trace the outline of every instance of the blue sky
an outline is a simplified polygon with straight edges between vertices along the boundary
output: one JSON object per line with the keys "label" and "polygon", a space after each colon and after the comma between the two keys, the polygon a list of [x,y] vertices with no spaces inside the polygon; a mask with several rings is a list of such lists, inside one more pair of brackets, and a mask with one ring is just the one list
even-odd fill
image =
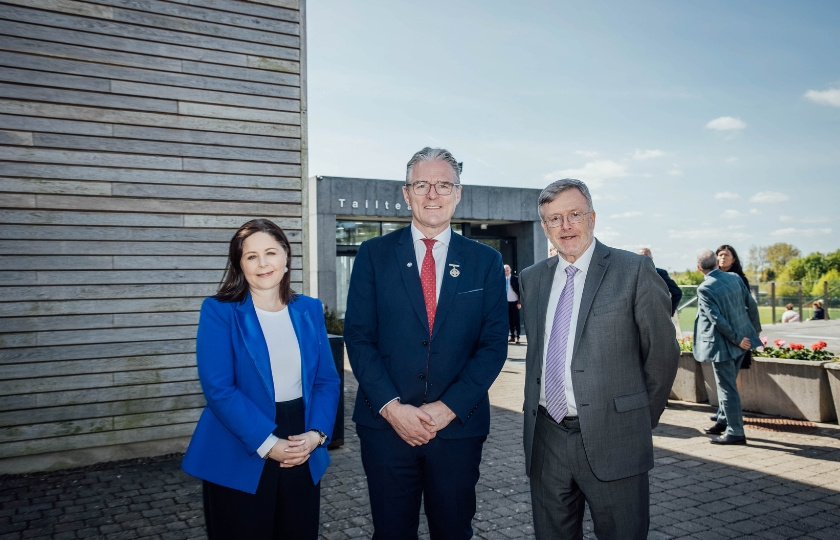
{"label": "blue sky", "polygon": [[588,183],[595,199],[596,237],[609,245],[631,250],[651,246],[657,266],[673,270],[693,269],[696,251],[731,243],[746,260],[750,246],[789,242],[806,253],[840,249],[840,1],[641,2],[501,1],[360,1],[312,0],[307,2],[308,68],[309,174],[402,180],[407,159],[425,145],[447,147],[464,165],[465,198],[470,184],[541,188],[557,178],[576,177]]}

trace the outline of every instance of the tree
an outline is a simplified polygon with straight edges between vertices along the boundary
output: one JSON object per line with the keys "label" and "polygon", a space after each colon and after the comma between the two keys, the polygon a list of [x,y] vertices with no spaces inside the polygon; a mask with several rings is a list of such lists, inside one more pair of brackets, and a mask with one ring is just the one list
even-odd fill
{"label": "tree", "polygon": [[823,282],[828,281],[829,285],[830,295],[832,295],[831,290],[831,285],[836,285],[836,283],[832,284],[831,282],[836,282],[840,281],[840,270],[832,268],[824,274],[820,276],[814,285],[811,291],[811,295],[815,297],[822,297],[824,292],[824,286]]}
{"label": "tree", "polygon": [[784,243],[776,243],[766,248],[766,260],[769,266],[773,271],[775,275],[779,275],[783,270],[789,261],[801,255],[800,250],[790,244]]}
{"label": "tree", "polygon": [[702,283],[705,277],[701,271],[697,270],[693,271],[689,270],[685,270],[687,271],[675,273],[673,277],[674,281],[679,285],[698,285]]}
{"label": "tree", "polygon": [[754,245],[749,248],[749,251],[746,272],[753,281],[771,281],[763,278],[766,276],[764,274],[769,268],[769,262],[767,258],[767,248]]}

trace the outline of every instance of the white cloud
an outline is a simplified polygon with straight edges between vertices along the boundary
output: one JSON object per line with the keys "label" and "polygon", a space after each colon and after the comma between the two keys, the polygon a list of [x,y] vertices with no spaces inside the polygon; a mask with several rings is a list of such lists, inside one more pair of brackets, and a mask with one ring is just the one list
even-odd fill
{"label": "white cloud", "polygon": [[723,192],[719,192],[714,195],[715,200],[716,199],[738,199],[740,196],[737,194],[730,192],[727,191]]}
{"label": "white cloud", "polygon": [[618,239],[621,237],[621,233],[611,227],[606,227],[596,231],[595,236],[601,241],[607,243],[613,243],[611,242]]}
{"label": "white cloud", "polygon": [[799,218],[794,217],[785,215],[779,217],[779,221],[790,223],[794,222],[803,223],[827,223],[833,221],[832,217],[824,216],[807,216]]}
{"label": "white cloud", "polygon": [[[753,235],[743,232],[738,232],[730,228],[713,228],[707,225],[703,225],[693,228],[680,230],[674,229],[668,230],[668,237],[675,240],[694,241],[707,241],[711,243],[719,243],[719,238],[725,238],[729,241],[733,242],[742,242],[751,239]],[[686,249],[693,249],[690,246]]]}
{"label": "white cloud", "polygon": [[595,158],[598,154],[598,152],[594,151],[577,150],[574,154],[579,155],[589,159]]}
{"label": "white cloud", "polygon": [[759,215],[762,213],[756,208],[752,208],[748,211],[753,215]]}
{"label": "white cloud", "polygon": [[726,163],[733,163],[737,161],[739,159],[733,155],[725,160]]}
{"label": "white cloud", "polygon": [[836,88],[823,91],[811,90],[807,91],[804,95],[804,97],[815,103],[822,105],[827,105],[836,107],[840,107],[840,89]]}
{"label": "white cloud", "polygon": [[706,128],[721,131],[742,130],[746,128],[746,124],[742,121],[740,119],[728,116],[725,116],[714,119],[706,124]]}
{"label": "white cloud", "polygon": [[787,195],[779,192],[766,191],[757,193],[750,198],[749,201],[755,203],[779,203],[788,201],[791,198]]}
{"label": "white cloud", "polygon": [[673,165],[671,169],[667,171],[667,174],[671,176],[682,176],[683,172],[678,164],[673,164]]}
{"label": "white cloud", "polygon": [[667,155],[662,151],[657,149],[647,150],[642,150],[636,149],[632,155],[632,159],[642,161]]}
{"label": "white cloud", "polygon": [[609,216],[612,219],[630,218],[635,217],[641,216],[644,214],[640,211],[630,211],[626,212],[617,214],[613,214]]}
{"label": "white cloud", "polygon": [[727,219],[734,219],[742,216],[742,214],[738,211],[733,209],[729,209],[724,211],[721,215],[722,218]]}
{"label": "white cloud", "polygon": [[820,228],[800,229],[791,227],[777,230],[771,233],[772,236],[797,237],[797,238],[806,237],[811,237],[831,234],[832,230],[831,228]]}
{"label": "white cloud", "polygon": [[628,175],[627,171],[625,166],[610,160],[602,160],[586,163],[582,168],[574,169],[566,169],[553,171],[545,175],[544,179],[550,181],[562,178],[575,178],[580,179],[588,183],[593,182],[596,186],[601,181],[605,179],[623,177]]}

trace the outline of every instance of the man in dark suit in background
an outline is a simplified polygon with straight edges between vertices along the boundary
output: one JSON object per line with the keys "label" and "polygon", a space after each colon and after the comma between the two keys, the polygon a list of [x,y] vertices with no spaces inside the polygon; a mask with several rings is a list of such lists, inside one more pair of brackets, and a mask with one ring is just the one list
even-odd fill
{"label": "man in dark suit in background", "polygon": [[508,315],[510,331],[510,335],[508,342],[518,344],[520,339],[520,320],[519,311],[521,307],[518,275],[512,274],[512,268],[508,265],[504,265],[504,269],[506,282],[506,294],[508,306]]}
{"label": "man in dark suit in background", "polygon": [[666,404],[677,369],[679,352],[671,319],[667,290],[650,259],[603,245],[594,238],[595,214],[589,189],[579,180],[566,179],[554,182],[542,191],[538,203],[544,232],[559,254],[523,270],[520,277],[524,323],[528,329],[524,413],[524,442],[526,471],[530,478],[536,539],[583,538],[584,500],[589,506],[598,539],[646,539],[649,525],[649,471],[653,466],[652,432]]}
{"label": "man in dark suit in background", "polygon": [[363,242],[355,259],[349,289],[344,332],[349,360],[359,386],[353,417],[361,444],[361,458],[367,476],[374,527],[374,539],[417,539],[421,496],[433,539],[466,539],[472,537],[471,521],[476,511],[475,493],[483,444],[489,431],[490,413],[488,390],[506,361],[508,320],[503,269],[500,252],[451,231],[450,222],[461,195],[458,163],[447,150],[424,148],[409,160],[403,195],[412,212],[412,226]]}
{"label": "man in dark suit in background", "polygon": [[[672,318],[676,311],[683,294],[680,288],[672,278],[671,278],[666,270],[657,267],[656,271],[666,284],[670,293],[671,301],[671,312]],[[649,248],[646,247],[639,250],[638,254],[652,259],[652,254]]]}

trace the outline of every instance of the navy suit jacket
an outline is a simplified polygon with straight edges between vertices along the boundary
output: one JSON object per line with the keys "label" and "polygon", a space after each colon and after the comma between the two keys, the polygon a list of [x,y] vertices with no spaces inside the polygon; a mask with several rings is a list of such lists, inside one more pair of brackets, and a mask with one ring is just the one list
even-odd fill
{"label": "navy suit jacket", "polygon": [[660,268],[656,268],[656,271],[666,284],[670,293],[671,303],[671,315],[673,316],[678,307],[683,294],[680,288],[672,278],[671,278],[666,270]]}
{"label": "navy suit jacket", "polygon": [[[199,376],[207,403],[196,428],[182,464],[183,469],[191,475],[224,486],[255,494],[265,462],[256,451],[276,428],[274,387],[268,350],[250,293],[243,302],[223,302],[209,297],[202,303],[196,349]],[[330,437],[334,426],[340,390],[340,385],[325,327],[322,303],[316,299],[300,295],[287,307],[300,348],[302,368],[302,389],[305,412],[305,429],[320,429]],[[310,454],[308,465],[314,482],[318,483],[330,460],[325,443]]]}
{"label": "navy suit jacket", "polygon": [[379,429],[391,429],[390,424],[378,413],[385,404],[398,397],[402,403],[418,406],[440,400],[458,416],[437,435],[446,439],[488,435],[490,422],[488,390],[502,368],[507,356],[508,320],[504,273],[499,251],[452,232],[431,338],[410,226],[386,235],[368,240],[361,245],[354,262],[348,296],[344,335],[350,363],[359,386],[353,418],[358,424]]}

